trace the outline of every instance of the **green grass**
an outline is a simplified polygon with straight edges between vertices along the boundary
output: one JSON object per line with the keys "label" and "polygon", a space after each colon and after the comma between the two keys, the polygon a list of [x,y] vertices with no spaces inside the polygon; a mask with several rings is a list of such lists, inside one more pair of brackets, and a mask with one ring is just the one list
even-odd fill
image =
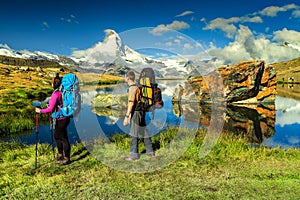
{"label": "green grass", "polygon": [[[25,110],[24,108],[22,111],[16,112],[4,113],[0,113],[0,136],[8,135],[12,135],[20,132],[26,130],[31,130],[34,128],[35,124],[35,111],[33,107],[29,108]],[[48,120],[49,120],[47,115],[39,115],[39,123],[44,122],[48,122]]]}
{"label": "green grass", "polygon": [[[7,199],[300,199],[300,151],[296,149],[290,149],[286,150],[277,148],[271,149],[262,147],[254,148],[249,147],[243,138],[228,134],[220,137],[217,143],[209,154],[203,158],[199,158],[199,151],[206,132],[200,129],[185,153],[176,160],[165,167],[148,173],[131,173],[118,170],[108,166],[97,160],[95,155],[101,152],[101,148],[111,149],[108,155],[114,152],[114,146],[129,152],[129,138],[124,135],[114,136],[109,144],[103,140],[94,141],[94,151],[91,155],[83,144],[72,145],[72,163],[67,166],[60,166],[52,162],[53,154],[50,146],[45,144],[38,146],[38,166],[35,170],[35,146],[27,146],[14,143],[2,143],[0,147],[0,199]],[[154,146],[158,147],[155,158],[142,157],[139,161],[127,162],[123,165],[134,166],[141,162],[154,159],[162,155],[168,144],[176,139],[177,130],[172,128],[152,139]],[[184,141],[189,132],[184,132],[178,142]],[[172,150],[171,154],[176,154],[176,150]]]}
{"label": "green grass", "polygon": [[276,79],[279,81],[284,82],[283,79],[288,82],[289,81],[287,81],[289,77],[293,77],[295,78],[295,82],[299,82],[300,73],[300,57],[290,60],[276,63],[270,64],[275,67],[276,71]]}
{"label": "green grass", "polygon": [[123,80],[99,80],[98,85],[114,85],[126,82]]}
{"label": "green grass", "polygon": [[28,130],[33,128],[34,124],[33,120],[33,116],[32,114],[32,118],[27,117],[24,115],[19,115],[21,114],[16,115],[12,114],[0,114],[0,135],[7,135],[11,133],[16,133],[26,129]]}

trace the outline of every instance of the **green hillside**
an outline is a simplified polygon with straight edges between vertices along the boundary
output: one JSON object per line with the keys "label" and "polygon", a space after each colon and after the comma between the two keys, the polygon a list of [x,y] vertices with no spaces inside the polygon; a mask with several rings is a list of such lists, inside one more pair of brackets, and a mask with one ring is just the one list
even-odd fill
{"label": "green hillside", "polygon": [[281,62],[275,63],[271,65],[275,67],[277,74],[277,81],[280,82],[287,82],[292,81],[288,79],[293,77],[294,81],[295,82],[300,83],[300,57],[292,60]]}

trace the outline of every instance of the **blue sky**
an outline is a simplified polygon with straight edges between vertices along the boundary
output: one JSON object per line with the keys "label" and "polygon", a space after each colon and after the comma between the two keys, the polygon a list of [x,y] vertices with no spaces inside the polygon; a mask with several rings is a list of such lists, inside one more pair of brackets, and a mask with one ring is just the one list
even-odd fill
{"label": "blue sky", "polygon": [[[243,1],[237,0],[229,1],[213,0],[209,1],[193,0],[176,0],[170,1],[164,0],[114,1],[92,0],[53,1],[45,0],[41,1],[31,0],[9,0],[1,3],[0,22],[0,44],[5,44],[15,50],[43,51],[63,55],[72,55],[73,50],[84,50],[105,39],[105,29],[112,29],[119,33],[130,30],[145,27],[153,27],[152,34],[156,37],[160,37],[165,34],[171,29],[177,31],[198,42],[207,49],[212,49],[211,53],[221,57],[231,53],[232,49],[241,48],[253,57],[260,54],[259,50],[254,51],[248,48],[255,44],[256,50],[263,45],[278,44],[288,41],[293,44],[294,49],[289,51],[283,59],[294,57],[300,50],[300,2],[287,0],[283,1],[255,0]],[[243,41],[245,34],[252,39],[251,43]],[[276,60],[269,55],[264,56],[271,61]],[[243,47],[238,46],[240,41],[244,42]],[[269,51],[279,51],[273,48]]]}

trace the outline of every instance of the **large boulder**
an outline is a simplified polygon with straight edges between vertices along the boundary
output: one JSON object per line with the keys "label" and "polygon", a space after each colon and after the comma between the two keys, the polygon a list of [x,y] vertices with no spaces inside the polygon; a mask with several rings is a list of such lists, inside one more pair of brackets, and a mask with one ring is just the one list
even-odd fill
{"label": "large boulder", "polygon": [[122,95],[124,94],[117,95],[113,94],[99,94],[92,100],[93,107],[104,108],[126,108],[127,104],[127,96],[126,94]]}
{"label": "large boulder", "polygon": [[98,115],[101,116],[106,116],[123,117],[125,114],[127,107],[127,102],[128,102],[127,98],[127,94],[121,95],[123,94],[118,95],[110,94],[99,94],[93,99],[92,103],[93,107],[92,111]]}
{"label": "large boulder", "polygon": [[276,87],[276,73],[274,68],[262,61],[254,60],[252,61],[242,61],[233,66],[223,66],[219,67],[214,71],[208,75],[203,77],[194,77],[188,80],[187,83],[190,87],[184,87],[182,99],[189,101],[191,94],[195,94],[200,102],[207,102],[224,101],[228,103],[275,103]]}

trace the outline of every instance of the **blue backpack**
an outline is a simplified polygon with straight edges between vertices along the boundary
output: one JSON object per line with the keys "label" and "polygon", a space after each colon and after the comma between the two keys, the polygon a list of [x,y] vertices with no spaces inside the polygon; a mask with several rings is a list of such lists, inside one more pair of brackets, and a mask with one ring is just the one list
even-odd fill
{"label": "blue backpack", "polygon": [[69,117],[75,117],[79,114],[81,107],[81,97],[79,91],[80,90],[79,86],[79,82],[77,76],[74,74],[69,73],[63,76],[60,90],[62,93],[63,106],[61,107],[60,108],[60,112],[56,112],[52,113],[52,118]]}

